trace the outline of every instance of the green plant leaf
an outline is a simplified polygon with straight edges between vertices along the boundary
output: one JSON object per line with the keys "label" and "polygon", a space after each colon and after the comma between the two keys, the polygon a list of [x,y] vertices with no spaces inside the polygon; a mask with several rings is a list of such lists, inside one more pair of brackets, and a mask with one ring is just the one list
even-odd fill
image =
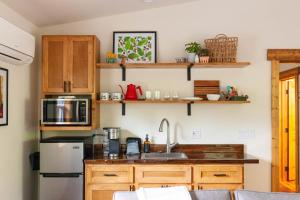
{"label": "green plant leaf", "polygon": [[128,37],[127,35],[124,39],[125,42],[129,41],[130,39],[129,35]]}
{"label": "green plant leaf", "polygon": [[146,58],[147,57],[150,62],[152,58],[152,52],[147,52],[146,54]]}
{"label": "green plant leaf", "polygon": [[138,48],[138,53],[140,56],[144,56],[144,51],[140,48]]}
{"label": "green plant leaf", "polygon": [[128,58],[133,60],[139,57],[139,55],[135,53],[132,53],[128,55]]}
{"label": "green plant leaf", "polygon": [[147,44],[148,40],[145,38],[143,38],[140,42],[139,40],[138,46],[142,46],[146,44]]}
{"label": "green plant leaf", "polygon": [[123,49],[122,48],[118,48],[118,53],[122,53],[123,51]]}
{"label": "green plant leaf", "polygon": [[128,50],[132,50],[133,48],[133,47],[130,42],[129,40],[125,42],[125,49]]}
{"label": "green plant leaf", "polygon": [[135,38],[131,38],[130,40],[132,44],[135,44],[136,42]]}

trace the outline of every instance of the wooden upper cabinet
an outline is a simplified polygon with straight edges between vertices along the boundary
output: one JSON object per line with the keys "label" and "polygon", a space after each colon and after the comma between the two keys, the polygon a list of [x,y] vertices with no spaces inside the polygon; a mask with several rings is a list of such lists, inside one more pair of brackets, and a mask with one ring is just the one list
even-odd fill
{"label": "wooden upper cabinet", "polygon": [[43,37],[42,42],[43,58],[42,56],[43,68],[42,73],[43,73],[42,77],[43,83],[43,92],[58,93],[64,92],[64,84],[67,77],[67,63],[68,41],[66,37],[58,37],[52,36],[50,37]]}
{"label": "wooden upper cabinet", "polygon": [[71,91],[77,93],[92,93],[94,88],[94,76],[93,76],[95,68],[94,51],[94,36],[88,36],[86,37],[82,36],[70,37],[70,58],[72,59],[69,63],[70,76],[71,86]]}
{"label": "wooden upper cabinet", "polygon": [[43,93],[82,93],[86,94],[95,92],[94,84],[95,86],[96,63],[99,57],[99,42],[96,36],[43,36]]}

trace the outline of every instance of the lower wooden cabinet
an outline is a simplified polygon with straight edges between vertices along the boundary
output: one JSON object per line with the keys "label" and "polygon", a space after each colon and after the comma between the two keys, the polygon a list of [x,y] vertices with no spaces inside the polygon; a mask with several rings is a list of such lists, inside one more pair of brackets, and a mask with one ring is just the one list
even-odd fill
{"label": "lower wooden cabinet", "polygon": [[127,184],[87,184],[85,188],[85,199],[88,200],[112,200],[114,192],[119,191],[133,191],[133,185]]}
{"label": "lower wooden cabinet", "polygon": [[211,165],[183,165],[185,164],[177,165],[176,164],[170,165],[129,165],[107,164],[100,165],[94,164],[85,164],[85,200],[112,200],[114,191],[133,191],[141,187],[147,188],[154,187],[159,187],[186,186],[190,190],[226,189],[232,191],[239,189],[243,189],[244,181],[244,174],[243,165],[217,165],[219,164]]}

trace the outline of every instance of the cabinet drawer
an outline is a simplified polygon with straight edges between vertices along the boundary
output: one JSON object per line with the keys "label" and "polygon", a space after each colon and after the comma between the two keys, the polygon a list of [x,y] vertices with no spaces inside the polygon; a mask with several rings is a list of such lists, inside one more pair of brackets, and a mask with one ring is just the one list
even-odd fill
{"label": "cabinet drawer", "polygon": [[191,183],[191,166],[174,166],[170,165],[166,166],[159,166],[155,165],[153,166],[137,166],[136,169],[136,182],[139,183]]}
{"label": "cabinet drawer", "polygon": [[197,183],[243,183],[243,166],[241,165],[200,165],[194,167],[194,182]]}
{"label": "cabinet drawer", "polygon": [[142,188],[140,187],[147,188],[163,188],[168,187],[181,186],[185,186],[189,189],[187,190],[192,190],[192,186],[189,184],[173,184],[175,183],[171,184],[160,184],[156,183],[158,184],[138,184],[137,189]]}
{"label": "cabinet drawer", "polygon": [[224,189],[228,190],[233,191],[237,189],[243,189],[243,184],[199,184],[197,188],[196,186],[195,189],[201,190],[205,190]]}
{"label": "cabinet drawer", "polygon": [[108,165],[103,166],[95,165],[87,165],[86,168],[86,182],[89,183],[102,183],[100,184],[108,183],[112,183],[116,184],[121,183],[133,183],[133,167],[131,166]]}

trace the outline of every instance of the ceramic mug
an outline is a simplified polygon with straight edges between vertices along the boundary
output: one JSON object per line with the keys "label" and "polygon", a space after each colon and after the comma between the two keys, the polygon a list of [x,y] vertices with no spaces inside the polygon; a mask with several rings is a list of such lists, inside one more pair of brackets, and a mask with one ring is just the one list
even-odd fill
{"label": "ceramic mug", "polygon": [[111,99],[115,101],[119,101],[122,100],[122,93],[114,92],[115,93],[111,93]]}
{"label": "ceramic mug", "polygon": [[101,92],[100,95],[100,100],[103,100],[108,101],[110,98],[110,94],[107,92]]}

